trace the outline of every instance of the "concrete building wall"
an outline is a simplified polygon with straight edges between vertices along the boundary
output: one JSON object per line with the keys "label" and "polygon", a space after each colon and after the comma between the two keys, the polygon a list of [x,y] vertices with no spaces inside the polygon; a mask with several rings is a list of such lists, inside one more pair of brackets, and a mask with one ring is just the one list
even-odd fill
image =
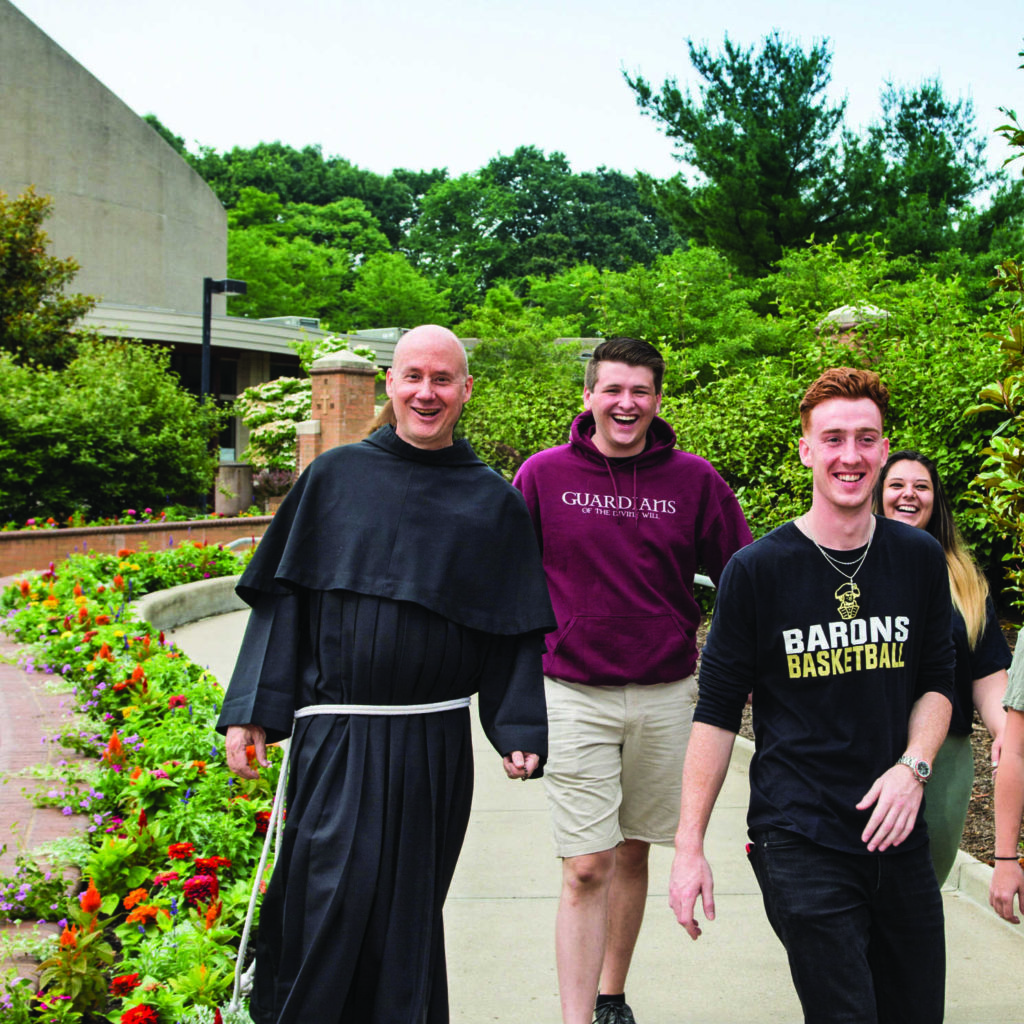
{"label": "concrete building wall", "polygon": [[[74,258],[82,266],[72,288],[109,302],[185,311],[202,309],[202,277],[226,277],[226,213],[212,190],[158,134],[7,0],[0,0],[0,189],[13,197],[30,185],[54,198],[53,214],[46,225],[54,255]],[[224,314],[224,295],[214,296],[214,311]]]}

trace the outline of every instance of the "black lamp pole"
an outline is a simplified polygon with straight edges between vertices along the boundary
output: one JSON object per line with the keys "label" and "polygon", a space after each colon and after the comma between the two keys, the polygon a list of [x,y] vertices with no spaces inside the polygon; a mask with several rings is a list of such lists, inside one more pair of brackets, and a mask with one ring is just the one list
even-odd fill
{"label": "black lamp pole", "polygon": [[210,393],[211,345],[211,321],[212,295],[221,293],[246,294],[248,285],[244,280],[230,279],[215,280],[209,277],[204,277],[203,283],[202,338],[201,363],[201,383],[200,390],[201,402],[205,403]]}

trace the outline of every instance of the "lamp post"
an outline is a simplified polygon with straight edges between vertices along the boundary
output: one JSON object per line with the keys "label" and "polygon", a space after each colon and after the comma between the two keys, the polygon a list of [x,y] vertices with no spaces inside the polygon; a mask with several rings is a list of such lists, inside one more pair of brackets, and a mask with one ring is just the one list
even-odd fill
{"label": "lamp post", "polygon": [[201,383],[200,392],[201,402],[205,403],[210,392],[211,336],[211,295],[220,293],[239,294],[245,295],[247,291],[247,284],[244,280],[230,279],[215,280],[206,276],[203,280],[202,340],[201,361]]}

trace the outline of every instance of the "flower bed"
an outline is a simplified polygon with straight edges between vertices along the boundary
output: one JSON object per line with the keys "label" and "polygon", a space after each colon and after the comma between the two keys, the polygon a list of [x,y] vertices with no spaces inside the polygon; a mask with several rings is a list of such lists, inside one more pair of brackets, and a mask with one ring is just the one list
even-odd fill
{"label": "flower bed", "polygon": [[74,687],[77,721],[54,740],[89,757],[46,780],[35,800],[77,818],[83,825],[74,860],[81,873],[80,892],[69,894],[58,855],[19,856],[13,875],[0,879],[0,919],[57,922],[63,929],[42,960],[38,987],[12,976],[0,980],[0,1016],[13,1024],[114,1021],[123,1024],[190,1024],[249,1019],[243,1014],[223,1012],[231,992],[237,947],[282,754],[272,751],[273,768],[256,781],[240,781],[227,771],[222,740],[213,730],[223,694],[213,676],[178,653],[159,631],[135,619],[128,600],[160,588],[207,577],[238,574],[245,560],[218,546],[183,544],[164,551],[77,555],[38,577],[20,580],[0,593],[3,629],[27,645],[24,667],[58,672]]}

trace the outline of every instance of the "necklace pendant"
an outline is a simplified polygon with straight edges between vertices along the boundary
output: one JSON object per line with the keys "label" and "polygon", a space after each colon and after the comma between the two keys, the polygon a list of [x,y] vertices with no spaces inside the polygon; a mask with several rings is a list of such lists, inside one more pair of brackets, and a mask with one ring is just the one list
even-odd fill
{"label": "necklace pendant", "polygon": [[861,593],[859,586],[850,579],[835,591],[835,596],[838,602],[838,612],[843,620],[850,620],[857,616],[860,607],[857,602]]}

